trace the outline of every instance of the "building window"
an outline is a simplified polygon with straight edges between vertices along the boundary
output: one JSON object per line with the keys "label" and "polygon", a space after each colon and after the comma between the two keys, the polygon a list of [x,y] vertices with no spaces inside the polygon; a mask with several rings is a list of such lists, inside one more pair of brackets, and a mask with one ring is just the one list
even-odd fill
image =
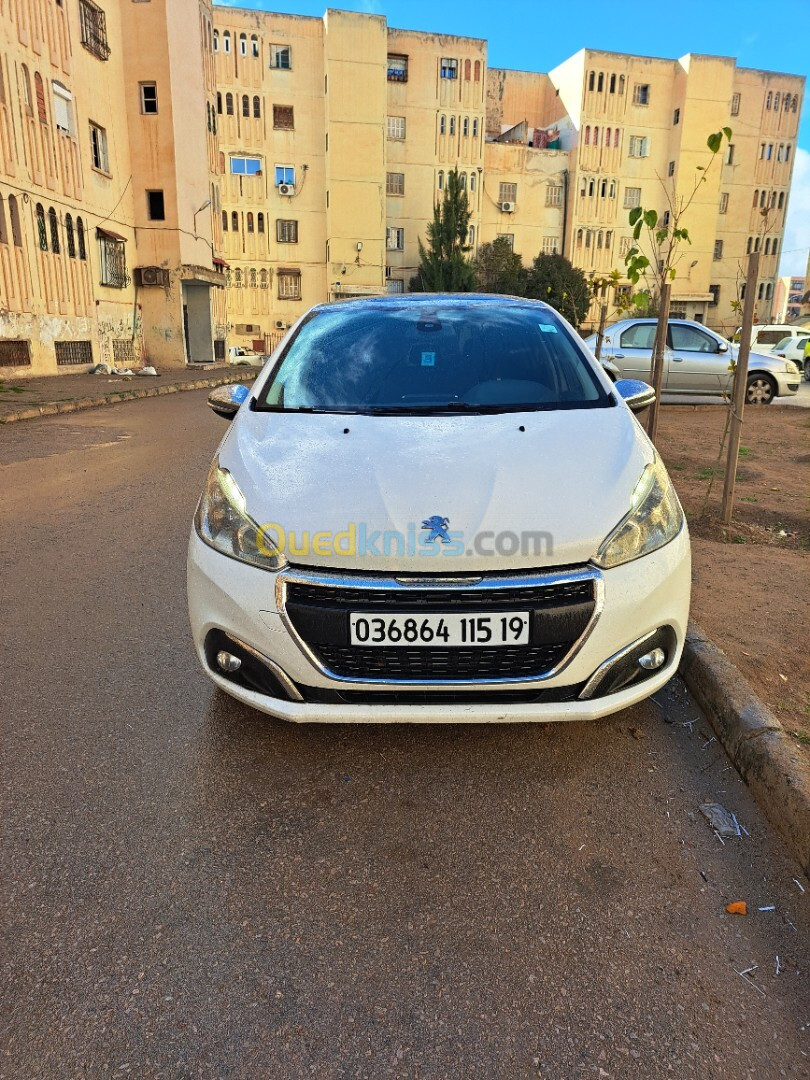
{"label": "building window", "polygon": [[251,54],[253,58],[258,58],[260,54],[259,48],[259,44],[257,36],[255,34],[251,36]]}
{"label": "building window", "polygon": [[766,96],[766,100],[765,105],[766,110],[770,110],[772,106],[772,96],[773,98],[772,92],[768,92]]}
{"label": "building window", "polygon": [[295,300],[301,299],[301,275],[300,270],[286,270],[279,270],[277,275],[278,287],[278,299]]}
{"label": "building window", "polygon": [[390,294],[400,294],[404,293],[404,280],[402,279],[389,278],[386,282],[386,292]]}
{"label": "building window", "polygon": [[559,242],[557,238],[552,236],[543,236],[541,248],[543,254],[552,255],[556,255],[558,252],[558,248]]}
{"label": "building window", "polygon": [[473,247],[475,243],[475,227],[471,225],[468,230],[468,238],[467,236],[469,246]]}
{"label": "building window", "polygon": [[226,114],[231,116],[234,115],[234,99],[232,93],[228,92],[225,99]]}
{"label": "building window", "polygon": [[42,204],[38,203],[35,209],[35,213],[37,228],[38,241],[40,250],[47,251],[48,247],[47,233],[44,208]]}
{"label": "building window", "polygon": [[[295,168],[291,166],[275,165],[275,182],[276,186],[283,185],[295,186]],[[328,205],[328,191],[327,193],[327,207]]]}
{"label": "building window", "polygon": [[641,187],[625,187],[623,208],[634,208],[640,206],[641,202]]}
{"label": "building window", "polygon": [[261,118],[261,101],[259,96],[253,96],[253,114],[254,118]]}
{"label": "building window", "polygon": [[97,230],[99,249],[100,283],[104,286],[121,289],[125,288],[129,281],[127,274],[125,244],[121,239],[113,236],[101,230]]}
{"label": "building window", "polygon": [[254,217],[252,212],[248,211],[246,215],[246,232],[251,233],[255,232],[254,223]]}
{"label": "building window", "polygon": [[109,174],[109,163],[107,137],[105,129],[91,122],[89,126],[91,149],[91,156],[93,168],[102,172]]}
{"label": "building window", "polygon": [[260,288],[266,290],[268,287],[268,271],[265,269],[261,269],[259,274],[260,282]]}
{"label": "building window", "polygon": [[470,179],[469,183],[470,191],[475,191],[476,187],[476,174],[471,172],[470,175]]}
{"label": "building window", "polygon": [[51,249],[54,254],[60,254],[60,249],[59,228],[57,214],[55,209],[51,207],[48,212],[49,225],[51,241]]}
{"label": "building window", "polygon": [[42,77],[39,72],[35,72],[34,81],[38,118],[42,124],[47,124],[48,121],[43,82]]}
{"label": "building window", "polygon": [[242,110],[242,116],[246,118],[250,118],[250,100],[248,95],[242,95],[242,100],[241,104]]}
{"label": "building window", "polygon": [[437,185],[439,190],[442,190],[444,187],[444,173],[441,169],[438,173],[438,181]]}
{"label": "building window", "polygon": [[512,251],[514,250],[514,234],[509,233],[505,234],[496,234],[496,240],[500,240],[505,242],[509,250]]}
{"label": "building window", "polygon": [[446,133],[446,115],[442,114],[439,120],[439,131],[442,136]]}
{"label": "building window", "polygon": [[54,343],[57,366],[76,366],[93,363],[92,344],[90,340],[75,340],[71,341],[59,341]]}
{"label": "building window", "polygon": [[709,291],[711,294],[712,298],[709,302],[709,306],[715,306],[719,303],[720,285],[718,284],[713,284],[709,286]]}
{"label": "building window", "polygon": [[727,148],[725,164],[729,165],[734,164],[734,144],[730,143]]}
{"label": "building window", "polygon": [[70,258],[75,259],[76,253],[75,239],[72,216],[66,213],[65,220],[65,229],[67,253]]}
{"label": "building window", "polygon": [[785,150],[785,155],[784,159],[786,163],[790,158],[791,148],[791,144],[787,144]]}
{"label": "building window", "polygon": [[223,34],[223,47],[225,53],[230,53],[231,49],[231,36],[230,31],[226,30]]}
{"label": "building window", "polygon": [[589,125],[585,127],[584,136],[584,145],[590,145],[591,134],[591,130]]}
{"label": "building window", "polygon": [[261,175],[262,171],[262,159],[255,157],[236,156],[232,155],[230,159],[230,173],[236,175],[249,175],[247,176]]}
{"label": "building window", "polygon": [[84,47],[99,59],[106,61],[110,55],[110,50],[107,39],[106,24],[106,18],[103,10],[90,0],[79,0],[79,7],[81,42]]}
{"label": "building window", "polygon": [[165,203],[163,190],[147,190],[146,194],[147,198],[147,207],[149,219],[159,221],[165,220]]}
{"label": "building window", "polygon": [[231,228],[233,232],[239,232],[239,217],[237,211],[233,211],[231,215]]}
{"label": "building window", "polygon": [[274,129],[289,130],[294,130],[294,110],[292,106],[274,105],[273,106],[273,125]]}
{"label": "building window", "polygon": [[72,135],[74,130],[73,119],[73,101],[71,92],[61,83],[54,81],[52,85],[54,122],[57,129]]}
{"label": "building window", "polygon": [[517,189],[517,184],[509,182],[501,182],[499,185],[499,203],[509,202],[516,203]]}
{"label": "building window", "polygon": [[456,129],[456,117],[453,115],[450,116],[449,132],[450,136],[454,136]]}
{"label": "building window", "polygon": [[257,212],[257,229],[258,233],[263,234],[265,231],[265,217],[263,212]]}
{"label": "building window", "polygon": [[466,190],[467,186],[467,174],[463,172],[459,174],[459,180],[460,190]]}
{"label": "building window", "polygon": [[462,135],[466,137],[469,135],[469,118],[465,116],[462,121]]}
{"label": "building window", "polygon": [[582,247],[583,235],[583,229],[578,229],[576,236],[576,244],[577,248]]}
{"label": "building window", "polygon": [[386,230],[386,247],[390,250],[404,250],[404,228],[388,227]]}
{"label": "building window", "polygon": [[735,116],[739,115],[741,98],[740,93],[733,93],[731,99],[730,112],[731,116]]}
{"label": "building window", "polygon": [[723,240],[716,240],[714,244],[713,257],[714,261],[721,261],[723,254]]}
{"label": "building window", "polygon": [[729,195],[726,191],[720,194],[719,213],[722,214],[726,214],[728,209]]}
{"label": "building window", "polygon": [[629,142],[629,156],[640,158],[648,156],[649,150],[648,138],[640,136],[631,136]]}
{"label": "building window", "polygon": [[602,72],[598,73],[597,86],[597,92],[602,92],[604,85],[604,76]]}
{"label": "building window", "polygon": [[448,58],[442,58],[440,66],[440,77],[443,79],[449,79],[453,80],[458,78],[458,62],[456,59]]}
{"label": "building window", "polygon": [[670,161],[668,164],[668,176],[673,177],[675,173],[675,161]]}
{"label": "building window", "polygon": [[650,88],[649,84],[635,84],[633,94],[633,103],[637,105],[648,105],[650,101]]}
{"label": "building window", "polygon": [[80,260],[86,260],[87,256],[86,249],[84,224],[81,217],[77,217],[76,227],[77,229],[78,254]]}
{"label": "building window", "polygon": [[[474,81],[479,82],[481,78],[481,61],[477,59],[474,63]],[[795,106],[794,109],[795,112]]]}
{"label": "building window", "polygon": [[785,195],[784,191],[779,193],[778,200],[778,209],[783,209],[784,205],[784,199]]}
{"label": "building window", "polygon": [[406,136],[406,121],[405,117],[397,116],[388,116],[387,121],[387,134],[389,139],[400,140],[404,140]]}
{"label": "building window", "polygon": [[473,138],[477,138],[479,133],[479,123],[478,118],[473,118],[473,125],[472,132]]}
{"label": "building window", "polygon": [[680,120],[680,108],[675,108],[673,115],[673,126],[678,125]]}
{"label": "building window", "polygon": [[158,106],[157,87],[155,82],[140,82],[140,98],[141,112],[144,114],[158,114]]}
{"label": "building window", "polygon": [[626,236],[620,237],[619,246],[619,253],[620,257],[626,256],[632,244],[632,239]]}
{"label": "building window", "polygon": [[222,220],[222,227],[223,231],[228,231],[228,212],[224,210],[221,212]]}
{"label": "building window", "polygon": [[404,196],[405,178],[404,173],[387,172],[386,177],[386,195]]}
{"label": "building window", "polygon": [[389,54],[387,58],[387,80],[390,81],[404,83],[408,81],[408,57],[403,55],[391,55]]}
{"label": "building window", "polygon": [[594,91],[595,87],[595,72],[591,71],[589,74],[588,83],[588,91]]}
{"label": "building window", "polygon": [[214,29],[213,34],[213,50],[215,53],[219,51],[219,31],[216,29]]}
{"label": "building window", "polygon": [[276,224],[276,238],[278,243],[293,244],[298,242],[298,220],[277,219]]}
{"label": "building window", "polygon": [[280,44],[270,44],[270,67],[274,69],[287,70],[291,70],[291,46]]}
{"label": "building window", "polygon": [[247,37],[245,33],[241,33],[239,39],[240,54],[244,57],[247,56]]}

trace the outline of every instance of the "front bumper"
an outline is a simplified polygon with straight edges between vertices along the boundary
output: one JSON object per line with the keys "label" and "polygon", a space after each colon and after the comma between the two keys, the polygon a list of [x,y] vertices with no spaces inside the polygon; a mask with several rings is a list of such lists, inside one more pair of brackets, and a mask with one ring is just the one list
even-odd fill
{"label": "front bumper", "polygon": [[[296,640],[278,606],[277,575],[230,559],[209,548],[192,531],[188,560],[188,590],[190,621],[196,652],[208,676],[224,691],[270,716],[301,722],[379,723],[384,722],[449,723],[458,722],[516,722],[596,719],[629,706],[650,695],[667,682],[677,669],[686,633],[691,583],[691,562],[687,527],[667,546],[637,561],[600,573],[600,608],[570,654],[547,675],[532,679],[457,684],[413,682],[393,689],[390,681],[353,680],[331,677]],[[634,644],[667,627],[667,663],[640,682],[600,697],[582,696],[597,670]],[[211,663],[210,635],[221,632],[267,660],[278,675],[276,694],[262,693],[230,681]],[[365,700],[350,700],[354,691]]]}

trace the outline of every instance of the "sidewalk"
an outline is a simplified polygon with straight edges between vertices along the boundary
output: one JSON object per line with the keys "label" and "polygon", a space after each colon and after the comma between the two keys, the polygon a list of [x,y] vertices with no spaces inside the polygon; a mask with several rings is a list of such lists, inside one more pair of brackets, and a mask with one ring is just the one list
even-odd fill
{"label": "sidewalk", "polygon": [[168,369],[158,377],[72,374],[24,379],[7,379],[0,373],[0,425],[20,420],[66,413],[117,402],[239,382],[250,384],[260,372],[260,368],[219,363],[190,368]]}

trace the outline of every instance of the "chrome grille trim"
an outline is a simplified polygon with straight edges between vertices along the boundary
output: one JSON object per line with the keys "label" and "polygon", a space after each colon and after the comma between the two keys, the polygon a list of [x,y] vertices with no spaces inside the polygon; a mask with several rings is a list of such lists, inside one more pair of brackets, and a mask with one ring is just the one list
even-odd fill
{"label": "chrome grille trim", "polygon": [[276,575],[275,592],[276,605],[286,629],[301,651],[315,669],[334,682],[349,685],[384,688],[392,685],[417,690],[427,687],[446,686],[534,685],[556,677],[569,665],[591,634],[604,608],[604,578],[599,568],[590,565],[568,570],[532,573],[485,575],[473,584],[438,576],[434,579],[419,578],[419,589],[478,591],[502,589],[534,589],[575,582],[589,581],[593,584],[594,608],[590,619],[581,635],[555,666],[539,676],[473,679],[441,679],[429,680],[368,678],[364,679],[342,676],[329,669],[300,635],[286,612],[287,585],[291,582],[328,588],[408,592],[410,586],[403,583],[404,577],[319,571],[293,567],[285,567]]}

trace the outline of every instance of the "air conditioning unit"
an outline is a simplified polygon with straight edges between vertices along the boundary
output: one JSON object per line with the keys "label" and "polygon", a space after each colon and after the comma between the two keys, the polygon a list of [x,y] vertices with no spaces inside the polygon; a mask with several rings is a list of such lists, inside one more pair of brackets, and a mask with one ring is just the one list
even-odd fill
{"label": "air conditioning unit", "polygon": [[282,320],[275,320],[275,328],[278,330],[285,330],[288,328],[288,324]]}
{"label": "air conditioning unit", "polygon": [[277,190],[280,195],[290,196],[294,194],[295,190],[295,185],[290,183],[281,183],[277,185]]}
{"label": "air conditioning unit", "polygon": [[511,201],[502,201],[499,205],[501,211],[505,213],[515,213],[515,203]]}
{"label": "air conditioning unit", "polygon": [[144,287],[157,286],[165,288],[169,286],[169,273],[168,269],[153,266],[137,267],[138,283]]}

